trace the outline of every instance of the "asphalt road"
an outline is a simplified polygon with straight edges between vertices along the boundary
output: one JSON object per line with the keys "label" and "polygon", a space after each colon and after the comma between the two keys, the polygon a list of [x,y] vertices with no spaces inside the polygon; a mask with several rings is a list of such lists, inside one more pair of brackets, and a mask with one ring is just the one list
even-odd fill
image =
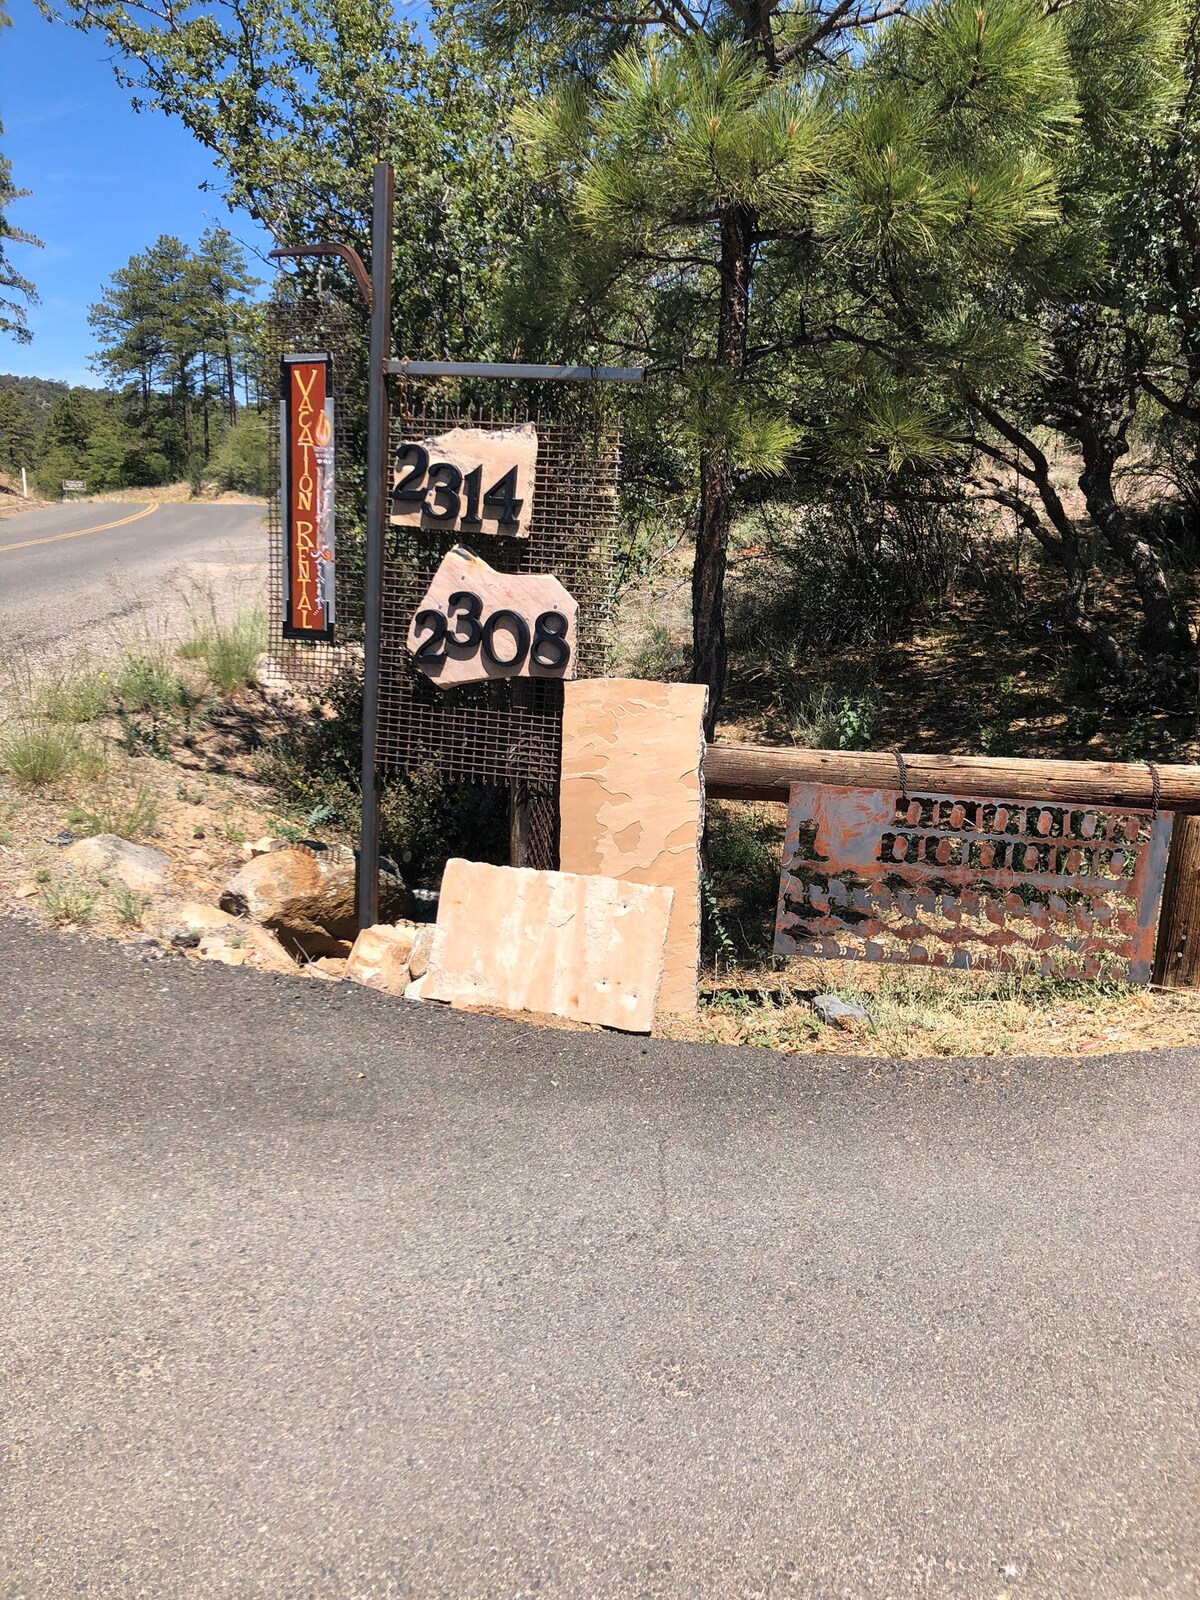
{"label": "asphalt road", "polygon": [[111,639],[136,639],[139,631],[179,619],[190,598],[212,590],[226,603],[240,589],[259,595],[266,572],[267,544],[263,505],[165,503],[147,511],[154,503],[148,496],[129,503],[71,503],[0,518],[0,651],[40,653],[83,644],[101,649]]}
{"label": "asphalt road", "polygon": [[146,957],[0,923],[5,1005],[0,1140],[3,1221],[0,1308],[0,1595],[300,1600],[699,1597],[1036,1597],[1040,1600],[1174,1600],[1200,1592],[1197,1448],[1197,1056],[1183,1051],[1076,1063],[869,1065],[532,1029],[334,986]]}

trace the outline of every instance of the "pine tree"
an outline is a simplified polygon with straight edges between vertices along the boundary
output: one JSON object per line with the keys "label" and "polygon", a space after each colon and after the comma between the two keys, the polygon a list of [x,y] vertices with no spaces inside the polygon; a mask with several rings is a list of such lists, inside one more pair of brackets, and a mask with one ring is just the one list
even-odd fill
{"label": "pine tree", "polygon": [[709,686],[711,733],[725,681],[724,581],[729,537],[739,491],[765,474],[821,472],[859,477],[944,466],[955,456],[952,421],[938,384],[941,372],[964,362],[991,378],[1030,370],[1037,340],[998,338],[976,309],[996,274],[1018,271],[1020,256],[1056,217],[1053,151],[1075,117],[1074,86],[1060,24],[1033,0],[940,0],[932,6],[721,7],[704,26],[682,11],[615,55],[593,92],[575,82],[530,102],[517,122],[531,168],[555,204],[554,219],[528,253],[525,294],[513,298],[538,333],[582,319],[600,344],[646,361],[697,452],[698,503],[693,588],[693,677]]}
{"label": "pine tree", "polygon": [[[27,308],[39,302],[34,284],[15,267],[9,252],[12,244],[40,247],[42,242],[30,233],[13,223],[9,214],[13,203],[28,195],[30,191],[16,187],[12,174],[11,163],[0,152],[0,334],[7,334],[18,342],[27,343],[32,338],[27,323]],[[5,8],[0,4],[0,33],[11,24]],[[0,122],[0,136],[4,125]]]}

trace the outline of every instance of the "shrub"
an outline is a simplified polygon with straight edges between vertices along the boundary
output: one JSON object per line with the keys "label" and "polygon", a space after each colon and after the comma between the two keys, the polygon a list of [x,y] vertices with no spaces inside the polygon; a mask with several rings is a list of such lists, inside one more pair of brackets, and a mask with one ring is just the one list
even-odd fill
{"label": "shrub", "polygon": [[866,750],[872,742],[876,712],[875,696],[870,691],[845,691],[840,694],[828,687],[822,687],[808,702],[793,719],[791,733],[793,743],[815,749],[836,750]]}
{"label": "shrub", "polygon": [[219,693],[228,694],[252,681],[256,661],[267,645],[267,625],[265,612],[260,606],[238,612],[232,621],[223,621],[211,610],[209,615],[193,621],[193,631],[179,648],[178,654],[185,659],[204,659],[210,681]]}
{"label": "shrub", "polygon": [[46,720],[36,719],[22,722],[0,739],[0,764],[18,782],[32,786],[42,786],[54,783],[68,776],[102,770],[105,761],[101,753],[84,745],[73,728]]}
{"label": "shrub", "polygon": [[96,896],[93,891],[71,879],[51,879],[42,885],[40,892],[43,903],[53,922],[60,925],[71,924],[82,925],[89,920],[96,903]]}
{"label": "shrub", "polygon": [[113,697],[125,711],[171,711],[194,708],[196,698],[178,673],[173,671],[162,657],[136,651],[125,657],[113,680]]}
{"label": "shrub", "polygon": [[45,684],[41,694],[41,708],[46,718],[55,723],[77,724],[95,721],[108,709],[113,693],[112,680],[108,674],[98,670],[79,670]]}
{"label": "shrub", "polygon": [[[509,820],[506,794],[488,786],[445,783],[432,766],[384,782],[380,796],[381,851],[399,866],[407,882],[436,883],[447,858],[458,853],[476,860],[507,861]],[[316,718],[299,735],[275,745],[264,757],[263,776],[278,788],[282,800],[301,817],[319,816],[332,834],[356,840],[361,818],[360,782],[362,682],[350,675],[331,694],[334,716]]]}

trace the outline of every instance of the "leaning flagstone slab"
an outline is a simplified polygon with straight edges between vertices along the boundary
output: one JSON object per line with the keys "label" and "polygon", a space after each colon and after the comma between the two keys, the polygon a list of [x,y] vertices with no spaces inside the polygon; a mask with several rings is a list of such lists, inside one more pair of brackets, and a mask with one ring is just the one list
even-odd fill
{"label": "leaning flagstone slab", "polygon": [[444,873],[429,970],[422,981],[422,997],[462,1005],[492,1006],[506,1010],[541,1013],[632,1032],[649,1032],[654,1019],[673,895],[669,888],[632,884],[605,877],[501,867],[452,858]]}
{"label": "leaning flagstone slab", "polygon": [[660,1013],[690,1014],[696,1012],[700,950],[700,853],[704,805],[701,773],[704,747],[703,722],[707,692],[703,685],[657,683],[628,679],[592,679],[565,685],[560,802],[560,866],[563,871],[606,875],[626,881],[670,887],[674,897],[659,1004]]}

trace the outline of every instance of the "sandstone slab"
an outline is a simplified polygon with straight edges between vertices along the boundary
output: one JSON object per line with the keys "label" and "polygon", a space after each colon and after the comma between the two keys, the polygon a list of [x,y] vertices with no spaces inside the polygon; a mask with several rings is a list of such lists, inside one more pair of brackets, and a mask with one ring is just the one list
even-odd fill
{"label": "sandstone slab", "polygon": [[[535,489],[538,442],[535,425],[528,423],[502,429],[454,428],[440,434],[402,445],[394,457],[390,520],[393,525],[424,528],[443,533],[467,532],[521,538],[529,538]],[[475,507],[469,503],[471,474],[478,472]],[[488,494],[511,474],[515,474],[498,497]],[[422,467],[421,452],[427,457]]]}
{"label": "sandstone slab", "polygon": [[574,678],[576,667],[578,605],[566,589],[552,574],[503,574],[465,548],[456,546],[444,556],[411,621],[406,642],[418,669],[440,687],[499,679],[524,678]]}
{"label": "sandstone slab", "polygon": [[200,959],[219,962],[230,965],[243,965],[260,970],[294,975],[300,973],[300,968],[275,937],[264,928],[251,924],[244,924],[229,932],[205,934],[200,940],[195,952]]}
{"label": "sandstone slab", "polygon": [[114,835],[102,834],[80,840],[68,847],[63,858],[72,865],[87,872],[115,878],[135,892],[154,894],[162,889],[171,861],[167,854],[150,846],[137,844]]}
{"label": "sandstone slab", "polygon": [[406,923],[383,924],[364,929],[358,935],[346,963],[343,975],[347,980],[403,997],[410,981],[409,960],[418,930],[416,924]]}
{"label": "sandstone slab", "polygon": [[707,692],[703,685],[667,684],[627,679],[578,680],[565,685],[560,798],[560,868],[565,872],[602,875],[630,882],[667,887],[675,891],[658,1009],[663,1013],[690,1014],[696,1012],[701,925],[699,853],[705,818],[701,770],[704,750],[703,722]]}
{"label": "sandstone slab", "polygon": [[421,982],[423,997],[466,1006],[494,1006],[513,1012],[544,1013],[631,1032],[649,1032],[654,1018],[673,894],[670,888],[621,882],[606,877],[493,866],[452,858],[445,870],[429,968]]}
{"label": "sandstone slab", "polygon": [[151,929],[161,938],[180,947],[196,946],[203,936],[236,933],[244,924],[231,914],[199,901],[187,901],[163,907],[150,921]]}
{"label": "sandstone slab", "polygon": [[408,963],[410,977],[414,980],[421,978],[428,970],[435,929],[432,923],[418,924]]}

